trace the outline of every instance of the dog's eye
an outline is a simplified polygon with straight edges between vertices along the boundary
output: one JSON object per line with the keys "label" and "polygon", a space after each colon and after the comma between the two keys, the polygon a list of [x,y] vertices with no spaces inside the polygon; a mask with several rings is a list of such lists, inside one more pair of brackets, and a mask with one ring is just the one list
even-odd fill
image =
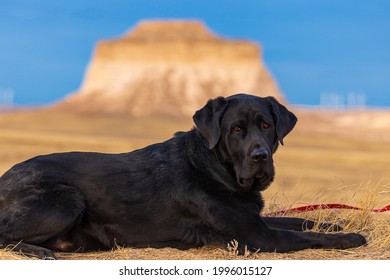
{"label": "dog's eye", "polygon": [[268,123],[264,122],[263,121],[262,127],[265,129],[269,129],[270,127],[270,125]]}
{"label": "dog's eye", "polygon": [[233,129],[233,131],[237,133],[241,131],[241,128],[238,126],[234,126]]}

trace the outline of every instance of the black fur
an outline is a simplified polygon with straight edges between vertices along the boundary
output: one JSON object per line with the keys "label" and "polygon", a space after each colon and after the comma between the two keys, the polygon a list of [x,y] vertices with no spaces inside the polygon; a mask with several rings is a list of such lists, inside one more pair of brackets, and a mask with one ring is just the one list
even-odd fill
{"label": "black fur", "polygon": [[234,239],[238,241],[240,254],[244,252],[246,246],[250,251],[272,251],[283,252],[308,248],[346,248],[364,245],[365,238],[358,234],[328,234],[302,231],[302,225],[313,227],[314,222],[290,218],[263,218],[259,215],[264,205],[260,192],[270,185],[274,177],[272,154],[276,151],[277,145],[293,128],[297,120],[295,116],[273,98],[263,98],[242,94],[226,98],[221,97],[210,101],[194,115],[195,128],[187,132],[178,133],[170,140],[128,153],[110,154],[75,152],[39,156],[16,165],[0,178],[0,248],[14,243],[14,250],[42,258],[56,258],[52,251],[86,251],[112,248],[116,245],[138,247],[163,247],[167,246],[184,249],[209,244],[225,246]]}

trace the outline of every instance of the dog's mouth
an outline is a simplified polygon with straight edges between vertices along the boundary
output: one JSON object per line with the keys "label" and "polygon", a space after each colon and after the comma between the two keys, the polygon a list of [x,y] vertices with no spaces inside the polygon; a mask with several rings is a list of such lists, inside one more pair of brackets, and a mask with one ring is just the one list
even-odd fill
{"label": "dog's mouth", "polygon": [[264,172],[265,173],[261,173],[257,174],[253,177],[247,178],[243,178],[239,177],[238,179],[238,183],[242,189],[242,190],[247,191],[251,190],[262,191],[268,188],[268,187],[272,181],[272,176],[271,176]]}

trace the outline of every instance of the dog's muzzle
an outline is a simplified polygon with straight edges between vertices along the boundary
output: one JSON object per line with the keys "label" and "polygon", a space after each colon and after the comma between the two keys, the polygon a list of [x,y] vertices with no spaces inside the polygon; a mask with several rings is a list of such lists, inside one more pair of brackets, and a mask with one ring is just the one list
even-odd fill
{"label": "dog's muzzle", "polygon": [[270,153],[267,149],[263,148],[255,148],[246,159],[237,174],[237,181],[243,191],[256,190],[261,191],[266,189],[270,184],[273,180],[274,176],[273,162]]}
{"label": "dog's muzzle", "polygon": [[264,172],[265,173],[259,173],[254,176],[255,177],[247,178],[243,178],[239,177],[238,179],[238,183],[240,186],[242,190],[246,191],[253,190],[262,191],[268,188],[268,187],[273,180],[273,175],[270,175]]}

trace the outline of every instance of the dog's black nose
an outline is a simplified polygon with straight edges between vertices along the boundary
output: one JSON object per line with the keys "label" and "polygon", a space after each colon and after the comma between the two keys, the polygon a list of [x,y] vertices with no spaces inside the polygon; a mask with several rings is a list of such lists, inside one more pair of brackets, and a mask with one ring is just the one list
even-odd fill
{"label": "dog's black nose", "polygon": [[269,154],[267,150],[263,148],[257,148],[253,150],[251,154],[252,159],[256,162],[260,161],[264,161],[268,159]]}

